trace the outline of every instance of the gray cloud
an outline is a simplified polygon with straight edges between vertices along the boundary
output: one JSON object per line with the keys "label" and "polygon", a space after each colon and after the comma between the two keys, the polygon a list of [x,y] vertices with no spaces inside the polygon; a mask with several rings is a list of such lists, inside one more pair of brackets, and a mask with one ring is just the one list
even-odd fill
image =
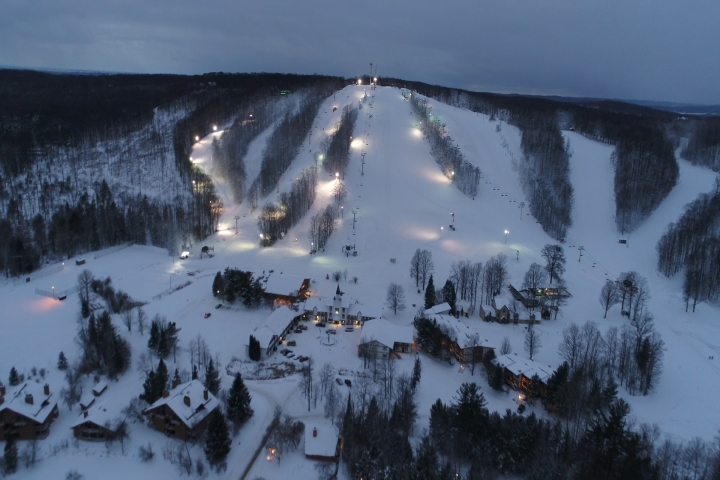
{"label": "gray cloud", "polygon": [[142,72],[199,73],[210,71],[260,71],[328,74],[350,76],[368,72],[371,61],[379,66],[379,74],[480,90],[719,104],[720,44],[720,4],[715,0],[674,1],[668,0],[553,0],[544,2],[535,0],[463,0],[398,2],[374,0],[351,2],[340,0],[219,0],[206,4],[181,0],[72,0],[28,2],[10,0],[4,4],[0,25],[0,64],[31,67]]}

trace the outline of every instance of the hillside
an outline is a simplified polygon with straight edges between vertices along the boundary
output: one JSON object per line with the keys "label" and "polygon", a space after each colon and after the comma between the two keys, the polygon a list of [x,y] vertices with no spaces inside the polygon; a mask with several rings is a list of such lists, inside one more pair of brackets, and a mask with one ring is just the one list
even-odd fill
{"label": "hillside", "polygon": [[[61,349],[72,361],[79,356],[75,342],[79,307],[74,293],[63,302],[37,295],[34,289],[63,291],[75,285],[79,273],[87,267],[98,278],[112,277],[112,284],[143,303],[149,318],[161,313],[181,328],[177,360],[167,359],[170,372],[177,368],[186,375],[192,369],[186,345],[201,334],[223,367],[222,386],[229,389],[237,360],[246,360],[244,341],[270,312],[234,304],[218,310],[210,288],[216,273],[230,267],[249,271],[311,278],[312,298],[331,298],[339,284],[328,278],[347,269],[347,278],[339,281],[340,288],[368,310],[382,310],[382,317],[398,325],[410,325],[425,298],[409,275],[410,259],[418,248],[432,253],[436,288],[446,282],[454,261],[486,262],[495,255],[506,254],[509,284],[519,285],[532,262],[545,264],[540,252],[546,244],[556,243],[533,217],[517,172],[523,156],[521,130],[498,115],[493,116],[428,99],[433,111],[466,159],[483,172],[476,198],[467,197],[444,175],[430,152],[420,124],[399,88],[350,85],[340,90],[322,103],[309,135],[275,189],[258,203],[276,202],[306,167],[316,166],[323,140],[335,130],[344,107],[360,108],[353,134],[347,171],[340,179],[319,169],[316,198],[309,212],[271,247],[260,246],[257,210],[248,201],[239,204],[211,158],[213,139],[222,139],[223,126],[192,144],[192,163],[210,179],[223,206],[213,234],[189,248],[190,258],[181,261],[156,247],[135,245],[105,256],[86,255],[87,264],[78,267],[71,257],[58,272],[26,282],[7,282],[0,287],[0,364],[4,376],[12,365],[25,374],[35,367],[48,369],[47,379],[58,392],[65,381],[55,365]],[[680,278],[665,278],[657,273],[655,246],[667,224],[679,218],[686,204],[713,188],[714,172],[679,159],[679,182],[631,235],[620,236],[616,227],[612,147],[571,130],[561,132],[571,154],[569,178],[576,195],[571,220],[563,246],[567,261],[564,279],[572,296],[555,319],[545,320],[535,327],[543,344],[534,359],[554,370],[562,362],[558,349],[564,327],[594,321],[601,333],[629,322],[615,305],[605,319],[597,298],[606,279],[616,280],[622,272],[636,271],[647,279],[651,297],[646,304],[665,343],[664,368],[655,390],[646,395],[631,395],[622,387],[617,394],[629,403],[636,423],[658,424],[662,437],[684,442],[698,436],[707,441],[715,436],[720,408],[713,400],[720,392],[720,366],[709,358],[720,351],[720,308],[715,304],[700,304],[694,314],[685,312]],[[30,469],[22,469],[15,478],[36,478],[74,467],[90,478],[102,471],[104,478],[127,478],[128,474],[170,479],[177,471],[159,456],[168,439],[144,425],[132,423],[128,458],[115,447],[81,444],[51,455],[51,447],[71,438],[69,427],[80,412],[62,407],[48,439],[42,441],[42,462]],[[273,380],[247,380],[256,414],[233,442],[226,474],[210,473],[210,478],[239,478],[268,425],[275,405],[304,422],[326,422],[321,401],[309,409],[298,387],[299,374]],[[489,388],[481,366],[475,374],[422,353],[423,375],[416,394],[418,417],[413,446],[429,423],[430,406],[438,399],[450,404],[462,382],[477,382],[493,413],[517,408],[516,393],[499,393]],[[318,370],[325,361],[355,381],[364,367],[356,352],[363,332],[338,330],[336,344],[328,346],[312,324],[309,331],[288,336],[297,342],[296,354],[313,355]],[[147,337],[125,329],[118,314],[112,319],[133,350],[133,367],[109,387],[118,410],[142,391],[141,353],[147,353]],[[483,322],[476,311],[460,325],[497,349],[507,336],[515,354],[523,356],[524,326]],[[348,192],[337,225],[324,249],[311,256],[310,218],[334,203],[334,190],[340,182]],[[316,479],[317,474],[300,449],[285,456],[282,465],[259,458],[247,477]],[[252,139],[243,160],[249,185],[258,174],[272,125]],[[393,281],[406,290],[405,309],[395,315],[385,306],[386,288]],[[142,464],[135,451],[149,441],[156,445],[156,457],[152,464]],[[398,372],[411,372],[415,355],[403,354],[397,364]],[[527,408],[539,417],[550,418],[539,403]],[[499,305],[511,302],[506,288],[496,299]],[[199,255],[203,245],[213,247],[214,257]],[[341,248],[351,244],[358,255],[346,255]],[[199,446],[191,446],[192,457],[203,457]],[[276,352],[269,362],[287,361]],[[342,386],[343,396],[355,391]],[[244,376],[255,367],[245,366]]]}

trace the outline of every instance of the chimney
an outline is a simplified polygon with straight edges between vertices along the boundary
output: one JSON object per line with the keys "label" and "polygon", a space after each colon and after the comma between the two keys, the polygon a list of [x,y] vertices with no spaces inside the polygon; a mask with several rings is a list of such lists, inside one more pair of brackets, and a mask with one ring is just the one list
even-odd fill
{"label": "chimney", "polygon": [[313,428],[313,437],[317,437],[317,428]]}
{"label": "chimney", "polygon": [[44,384],[44,394],[45,396],[49,396],[50,394],[50,388],[48,383]]}
{"label": "chimney", "polygon": [[168,390],[164,390],[163,393],[163,398],[168,398],[169,396],[169,392]]}
{"label": "chimney", "polygon": [[6,393],[6,386],[2,384],[0,384],[0,396],[4,396]]}
{"label": "chimney", "polygon": [[204,389],[203,396],[204,396],[204,400],[206,400],[206,402],[209,398],[209,393],[207,389]]}
{"label": "chimney", "polygon": [[88,409],[87,411],[86,409],[83,413],[84,418],[87,418],[89,415]]}
{"label": "chimney", "polygon": [[32,405],[34,403],[33,396],[32,394],[26,394],[25,397],[25,403]]}
{"label": "chimney", "polygon": [[172,381],[172,389],[176,389],[179,384],[179,379],[175,378]]}
{"label": "chimney", "polygon": [[189,396],[185,395],[183,401],[184,399],[184,404],[189,407],[191,406],[191,400]]}

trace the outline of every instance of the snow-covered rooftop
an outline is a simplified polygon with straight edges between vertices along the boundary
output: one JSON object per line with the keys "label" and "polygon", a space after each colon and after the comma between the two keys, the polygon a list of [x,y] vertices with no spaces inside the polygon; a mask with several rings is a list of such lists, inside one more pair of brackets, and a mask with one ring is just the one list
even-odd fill
{"label": "snow-covered rooftop", "polygon": [[425,310],[424,313],[426,316],[431,315],[442,314],[446,314],[450,312],[450,306],[446,301],[445,303],[439,304]]}
{"label": "snow-covered rooftop", "polygon": [[[168,397],[162,397],[145,410],[145,413],[163,405],[167,405],[187,426],[191,428],[202,420],[219,406],[219,400],[211,393],[207,392],[207,399],[205,399],[205,388],[199,380],[194,380],[179,385],[176,388],[171,390]],[[189,406],[185,402],[185,397],[189,397]]]}
{"label": "snow-covered rooftop", "polygon": [[84,394],[83,394],[80,400],[79,405],[80,405],[82,409],[86,409],[90,407],[95,402],[96,398],[96,397],[92,392],[88,392]]}
{"label": "snow-covered rooftop", "polygon": [[553,372],[552,367],[517,355],[516,353],[510,353],[496,358],[494,362],[498,365],[506,368],[515,375],[523,374],[525,377],[530,378],[536,374],[544,382],[546,382]]}
{"label": "snow-covered rooftop", "polygon": [[[282,306],[278,308],[264,320],[262,324],[257,327],[251,334],[259,341],[262,348],[266,348],[272,340],[273,336],[281,336],[284,331],[297,315],[299,314],[286,306]],[[249,345],[249,336],[244,341],[246,346]]]}
{"label": "snow-covered rooftop", "polygon": [[388,347],[393,348],[395,342],[402,343],[413,344],[414,328],[411,326],[401,326],[384,319],[375,319],[365,323],[362,329],[363,342],[367,342],[375,340]]}
{"label": "snow-covered rooftop", "polygon": [[100,396],[107,388],[107,383],[103,380],[102,380],[93,387],[92,392],[95,396]]}
{"label": "snow-covered rooftop", "polygon": [[296,296],[306,279],[300,276],[273,272],[269,275],[266,281],[265,288],[265,292],[275,294],[281,295]]}
{"label": "snow-covered rooftop", "polygon": [[[45,395],[45,386],[37,383],[26,381],[14,387],[7,387],[7,392],[4,396],[4,401],[0,406],[0,411],[8,409],[16,413],[36,421],[43,424],[57,404],[57,395],[48,389],[49,393]],[[33,403],[29,403],[30,395]]]}
{"label": "snow-covered rooftop", "polygon": [[123,418],[120,414],[120,412],[107,405],[105,401],[92,406],[86,411],[81,413],[77,420],[70,427],[74,428],[87,422],[91,422],[97,425],[105,427],[113,431],[115,431],[123,420]]}
{"label": "snow-covered rooftop", "polygon": [[[310,456],[335,457],[338,439],[338,433],[335,427],[329,426],[306,424],[305,429],[305,455]],[[314,431],[317,432],[316,436],[313,435]]]}

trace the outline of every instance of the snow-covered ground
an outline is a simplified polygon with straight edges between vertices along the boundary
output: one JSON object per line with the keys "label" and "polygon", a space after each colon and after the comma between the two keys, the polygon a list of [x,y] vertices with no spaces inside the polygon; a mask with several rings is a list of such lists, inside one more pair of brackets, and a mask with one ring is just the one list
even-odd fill
{"label": "snow-covered ground", "polygon": [[[332,296],[337,285],[325,276],[348,269],[348,281],[340,280],[345,294],[381,309],[389,282],[405,286],[407,308],[396,316],[385,310],[383,316],[400,325],[408,325],[424,300],[409,277],[409,262],[416,248],[432,251],[437,284],[443,284],[454,260],[484,261],[500,252],[508,255],[510,281],[518,285],[531,262],[543,263],[539,250],[551,241],[520,202],[527,203],[518,182],[515,164],[521,155],[517,128],[481,115],[431,101],[432,112],[440,117],[466,158],[481,168],[484,177],[475,201],[461,194],[440,172],[399,89],[350,86],[326,100],[301,151],[280,182],[280,190],[287,190],[300,170],[314,164],[319,144],[339,120],[343,105],[356,104],[368,93],[356,125],[348,171],[342,180],[348,191],[341,218],[324,252],[309,256],[308,218],[331,201],[335,176],[321,171],[316,201],[310,213],[272,248],[260,248],[256,214],[246,205],[233,205],[231,193],[214,174],[210,154],[213,134],[196,144],[192,160],[214,178],[225,205],[218,233],[194,247],[188,260],[169,257],[164,250],[136,245],[100,258],[87,255],[84,267],[67,260],[62,271],[25,283],[0,285],[0,374],[6,376],[12,365],[27,375],[33,367],[47,369],[46,379],[57,393],[65,382],[55,363],[61,349],[72,360],[78,355],[74,339],[79,306],[75,295],[62,302],[36,295],[35,288],[64,290],[74,285],[78,274],[87,267],[97,277],[112,276],[114,286],[145,302],[150,317],[158,313],[179,324],[181,347],[201,334],[225,368],[234,358],[245,359],[244,341],[270,312],[239,307],[216,310],[210,287],[215,273],[229,266],[259,272],[270,270],[312,278],[311,291],[314,296]],[[720,395],[720,366],[708,357],[720,352],[719,307],[700,303],[695,314],[684,312],[679,278],[667,279],[655,273],[655,245],[667,224],[677,219],[686,204],[713,186],[714,174],[680,160],[680,182],[658,209],[621,245],[614,224],[612,148],[565,131],[573,152],[571,177],[575,190],[575,208],[565,247],[568,262],[565,277],[572,297],[559,318],[539,324],[542,346],[535,359],[554,368],[560,361],[557,351],[562,329],[572,322],[596,321],[601,331],[626,321],[615,306],[604,320],[598,298],[602,283],[623,271],[636,270],[648,279],[652,297],[648,304],[667,347],[663,373],[656,392],[642,398],[619,393],[628,400],[638,421],[658,424],[664,433],[684,440],[696,435],[710,440],[720,419],[720,405],[710,400]],[[104,444],[73,443],[69,427],[79,414],[63,406],[48,439],[42,441],[43,460],[30,470],[21,469],[16,478],[48,478],[75,468],[87,478],[176,478],[177,472],[162,458],[161,449],[169,440],[145,425],[133,424],[126,456],[117,445],[108,450]],[[297,387],[300,378],[295,375],[273,381],[247,380],[256,414],[233,441],[227,472],[210,478],[240,478],[277,407],[307,423],[324,422],[322,401],[309,410]],[[419,432],[427,427],[430,405],[438,398],[449,403],[462,382],[477,381],[494,411],[515,407],[513,395],[491,391],[481,374],[421,356],[424,372],[418,392]],[[363,370],[355,352],[363,331],[338,331],[336,345],[325,346],[312,326],[301,334],[290,333],[298,355],[312,355],[318,368],[326,362],[347,370],[347,379]],[[147,335],[126,331],[117,317],[118,330],[133,346],[133,368],[104,393],[119,410],[140,393],[143,376],[134,366],[146,347]],[[301,442],[298,452],[286,455],[279,465],[261,455],[247,477],[315,479],[314,462],[303,459]],[[477,315],[462,322],[496,347],[507,335],[514,351],[523,356],[523,327],[482,322]],[[247,171],[257,173],[268,131],[252,142],[246,159]],[[144,465],[137,456],[137,447],[153,443],[157,458]],[[190,370],[188,355],[180,351],[176,363],[170,358],[169,369]],[[398,370],[411,370],[415,354],[403,356]],[[198,257],[202,245],[214,246],[215,258]],[[355,244],[359,256],[346,258],[340,247]],[[200,447],[191,447],[192,458],[204,458]],[[70,444],[53,456],[50,450],[66,441]],[[229,388],[232,377],[223,375],[223,388]],[[362,176],[361,152],[367,152]],[[454,213],[456,231],[448,229]],[[183,289],[169,293],[175,287],[189,282]],[[88,377],[86,391],[94,382]]]}

